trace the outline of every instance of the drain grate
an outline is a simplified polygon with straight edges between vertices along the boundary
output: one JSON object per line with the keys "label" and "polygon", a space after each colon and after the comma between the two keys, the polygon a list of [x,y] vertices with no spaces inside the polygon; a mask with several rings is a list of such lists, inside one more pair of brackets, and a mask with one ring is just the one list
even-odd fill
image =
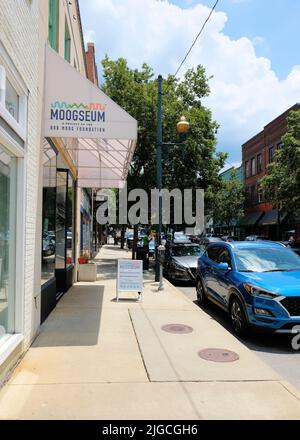
{"label": "drain grate", "polygon": [[238,360],[240,356],[236,353],[232,351],[224,349],[213,348],[210,348],[206,349],[200,350],[198,354],[202,359],[214,362],[233,362]]}
{"label": "drain grate", "polygon": [[187,334],[193,332],[193,328],[189,326],[182,324],[169,324],[161,327],[162,330],[169,333],[180,334]]}

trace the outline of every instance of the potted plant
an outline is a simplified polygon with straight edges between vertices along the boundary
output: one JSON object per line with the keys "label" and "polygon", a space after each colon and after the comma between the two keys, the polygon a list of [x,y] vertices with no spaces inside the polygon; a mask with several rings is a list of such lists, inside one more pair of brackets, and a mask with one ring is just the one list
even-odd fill
{"label": "potted plant", "polygon": [[90,256],[88,251],[85,251],[78,259],[79,266],[78,267],[78,281],[88,281],[93,282],[97,280],[97,265],[93,262],[89,262],[90,260]]}
{"label": "potted plant", "polygon": [[89,255],[88,251],[84,251],[80,257],[78,257],[78,263],[81,264],[87,264],[89,260]]}

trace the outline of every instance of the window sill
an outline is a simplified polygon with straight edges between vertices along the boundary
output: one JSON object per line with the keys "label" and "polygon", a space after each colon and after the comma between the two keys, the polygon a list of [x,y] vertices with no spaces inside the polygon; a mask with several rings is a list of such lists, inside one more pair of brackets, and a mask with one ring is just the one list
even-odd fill
{"label": "window sill", "polygon": [[0,342],[0,367],[8,358],[18,346],[19,345],[23,342],[24,338],[25,337],[21,334],[15,334],[11,335],[7,335],[3,337],[7,340],[2,344],[1,343],[1,339]]}

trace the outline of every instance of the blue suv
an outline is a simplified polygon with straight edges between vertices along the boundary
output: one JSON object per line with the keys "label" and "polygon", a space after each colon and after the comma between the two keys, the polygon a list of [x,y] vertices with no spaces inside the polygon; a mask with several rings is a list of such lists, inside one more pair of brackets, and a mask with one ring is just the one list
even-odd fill
{"label": "blue suv", "polygon": [[300,331],[300,257],[292,251],[277,242],[250,242],[216,243],[208,246],[205,253],[199,258],[196,276],[196,288],[198,304],[202,304],[209,299],[229,313],[235,333],[242,336],[252,327],[257,327],[283,333],[288,333]]}

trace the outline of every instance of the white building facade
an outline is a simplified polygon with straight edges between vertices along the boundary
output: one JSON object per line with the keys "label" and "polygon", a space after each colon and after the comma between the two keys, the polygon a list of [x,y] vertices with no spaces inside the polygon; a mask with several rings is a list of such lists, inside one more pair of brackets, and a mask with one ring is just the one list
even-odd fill
{"label": "white building facade", "polygon": [[38,334],[41,323],[45,321],[61,297],[77,279],[77,264],[83,232],[81,210],[83,203],[83,192],[89,193],[95,189],[123,186],[134,150],[137,133],[137,122],[114,103],[97,87],[86,79],[87,68],[78,0],[0,0],[0,384]]}
{"label": "white building facade", "polygon": [[42,79],[39,67],[40,44],[39,39],[39,1],[17,1],[0,0],[0,85],[1,89],[0,108],[0,189],[1,193],[0,208],[1,215],[0,226],[0,379],[5,374],[18,357],[30,344],[38,328],[40,321],[39,299],[36,294],[40,281],[39,272],[34,270],[40,259],[41,241],[38,222],[39,204],[38,186],[41,151],[36,147],[40,144],[41,134],[40,116],[42,112],[42,100],[41,89]]}

